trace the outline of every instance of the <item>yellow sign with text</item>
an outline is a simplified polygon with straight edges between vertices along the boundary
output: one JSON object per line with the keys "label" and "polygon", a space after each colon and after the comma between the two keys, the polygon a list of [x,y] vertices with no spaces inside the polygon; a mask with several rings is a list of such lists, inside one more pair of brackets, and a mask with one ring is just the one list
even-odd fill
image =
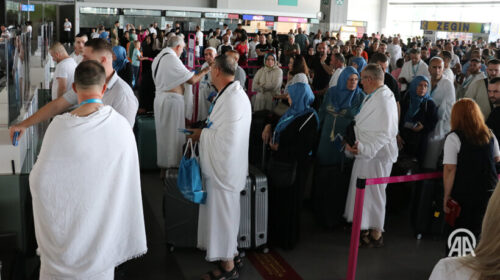
{"label": "yellow sign with text", "polygon": [[[439,31],[452,32],[475,33],[489,33],[489,24],[480,23],[460,22],[438,21],[421,21],[421,30],[430,30]],[[486,26],[486,31],[485,29]]]}

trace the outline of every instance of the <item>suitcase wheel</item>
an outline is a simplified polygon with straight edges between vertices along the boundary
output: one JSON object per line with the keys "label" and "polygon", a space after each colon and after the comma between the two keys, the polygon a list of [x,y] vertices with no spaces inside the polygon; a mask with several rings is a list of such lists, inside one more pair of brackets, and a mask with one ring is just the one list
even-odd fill
{"label": "suitcase wheel", "polygon": [[269,248],[268,247],[264,247],[261,249],[262,253],[266,254],[269,253]]}
{"label": "suitcase wheel", "polygon": [[167,250],[169,253],[173,253],[175,250],[175,246],[172,244],[167,243]]}
{"label": "suitcase wheel", "polygon": [[421,240],[422,239],[422,235],[423,234],[419,233],[416,235],[416,239],[419,240]]}

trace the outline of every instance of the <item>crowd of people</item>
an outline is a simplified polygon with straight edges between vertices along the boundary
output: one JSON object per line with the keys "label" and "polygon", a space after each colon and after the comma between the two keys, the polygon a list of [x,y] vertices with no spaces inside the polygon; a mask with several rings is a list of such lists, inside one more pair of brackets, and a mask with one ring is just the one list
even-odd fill
{"label": "crowd of people", "polygon": [[[497,183],[496,162],[500,161],[500,152],[497,138],[500,132],[500,65],[498,45],[480,40],[465,43],[454,40],[425,41],[418,37],[408,39],[406,43],[397,35],[389,37],[377,34],[341,41],[339,35],[321,31],[307,35],[302,29],[292,30],[282,42],[277,34],[248,34],[241,24],[233,31],[227,25],[204,33],[196,26],[196,57],[201,67],[195,71],[188,70],[182,60],[187,57],[185,33],[180,24],[162,31],[155,22],[145,29],[128,24],[121,31],[118,22],[108,30],[101,25],[89,34],[76,34],[73,54],[69,55],[62,44],[56,42],[49,50],[57,64],[53,90],[53,100],[31,117],[10,128],[11,135],[64,112],[74,105],[85,105],[70,114],[81,116],[93,116],[95,122],[112,107],[133,127],[137,114],[154,111],[156,130],[158,166],[162,169],[162,176],[179,166],[186,137],[179,129],[192,131],[188,137],[200,142],[201,169],[209,195],[207,204],[200,208],[198,247],[207,250],[207,261],[221,261],[218,268],[205,275],[202,279],[237,279],[240,259],[236,257],[239,220],[239,193],[244,187],[249,157],[263,145],[269,157],[249,164],[261,164],[269,181],[269,243],[291,250],[300,240],[300,211],[305,197],[310,196],[317,222],[329,228],[352,222],[357,178],[389,177],[395,166],[405,171],[420,172],[444,169],[442,208],[445,213],[450,212],[448,201],[453,199],[461,205],[462,210],[455,227],[467,228],[479,238],[487,225],[481,224],[490,196]],[[360,247],[382,248],[387,198],[385,183],[366,188]],[[58,274],[54,250],[48,246],[46,253],[55,264],[47,263],[46,271]],[[52,134],[62,133],[63,122],[76,122],[63,115],[55,118],[59,124]],[[37,232],[47,227],[48,217],[36,218]],[[86,104],[83,96],[93,97],[105,105]],[[190,98],[195,84],[199,84],[198,101],[194,102]],[[482,259],[470,262],[471,269],[483,269]],[[146,249],[138,241],[136,252],[142,252]],[[36,236],[50,243],[45,232]],[[32,180],[42,180],[45,175],[39,173]],[[37,168],[41,169],[44,158],[40,157]],[[129,236],[141,236],[142,232],[135,232]],[[89,87],[102,95],[91,94]]]}

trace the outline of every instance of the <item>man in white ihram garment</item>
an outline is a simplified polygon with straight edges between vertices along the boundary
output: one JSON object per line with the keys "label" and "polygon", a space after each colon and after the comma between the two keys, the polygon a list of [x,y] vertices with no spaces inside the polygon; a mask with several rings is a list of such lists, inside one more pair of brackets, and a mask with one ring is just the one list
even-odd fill
{"label": "man in white ihram garment", "polygon": [[[378,64],[369,64],[361,73],[361,82],[367,95],[364,100],[359,114],[355,117],[355,125],[354,130],[357,142],[352,147],[346,143],[346,153],[356,155],[353,167],[344,216],[348,222],[352,222],[353,218],[357,178],[377,178],[390,176],[393,163],[397,161],[398,151],[396,137],[398,133],[398,114],[397,107],[393,92],[384,84],[384,72]],[[386,195],[385,191],[387,184],[366,186],[362,216],[360,245],[364,247],[383,247],[383,240],[382,233],[384,228],[386,201]]]}
{"label": "man in white ihram garment", "polygon": [[157,164],[162,170],[161,177],[163,177],[166,169],[178,167],[182,157],[182,147],[185,142],[185,134],[179,133],[178,129],[184,129],[186,124],[186,119],[190,119],[190,113],[186,113],[186,109],[192,104],[192,100],[185,103],[185,98],[192,95],[192,85],[198,82],[210,71],[210,67],[203,68],[197,75],[187,69],[179,58],[186,44],[181,36],[172,36],[167,43],[167,47],[157,55],[152,64],[153,78],[156,88],[156,95],[154,101],[154,105],[157,147]]}
{"label": "man in white ihram garment", "polygon": [[402,58],[402,50],[399,42],[399,38],[395,36],[393,39],[392,44],[387,45],[387,52],[389,52],[390,56],[390,65],[391,69],[395,69],[397,68],[396,63],[398,59]]}
{"label": "man in white ihram garment", "polygon": [[421,52],[417,49],[410,49],[410,61],[405,62],[402,68],[401,72],[399,76],[399,81],[401,84],[401,91],[407,90],[407,87],[416,76],[424,76],[430,79],[430,75],[428,71],[428,66],[421,58]]}
{"label": "man in white ihram garment", "polygon": [[78,96],[79,107],[73,111],[54,117],[46,132],[38,159],[31,172],[29,180],[32,197],[35,231],[41,263],[40,280],[82,279],[91,280],[113,280],[115,267],[128,260],[146,254],[147,248],[141,194],[140,175],[137,150],[134,136],[128,121],[109,105],[103,105],[102,97],[106,89],[106,76],[104,67],[97,61],[84,61],[76,68],[73,88]]}
{"label": "man in white ihram garment", "polygon": [[248,171],[248,158],[249,138],[251,119],[251,106],[248,98],[238,81],[233,80],[238,63],[231,56],[221,55],[216,58],[211,73],[213,85],[218,89],[218,93],[213,102],[213,106],[207,120],[207,127],[203,129],[193,129],[192,140],[199,141],[200,163],[204,183],[207,193],[207,200],[205,205],[200,205],[198,228],[198,248],[207,250],[206,260],[210,262],[221,261],[219,268],[204,275],[203,279],[233,279],[238,279],[237,263],[235,266],[235,258],[238,254],[237,247],[237,238],[240,220],[240,192],[244,188]]}
{"label": "man in white ihram garment", "polygon": [[[208,72],[202,79],[199,84],[198,109],[197,121],[205,120],[208,115],[208,111],[211,103],[211,99],[214,97],[217,92],[217,90],[213,87],[210,72]],[[207,47],[204,52],[205,63],[200,67],[203,69],[208,67],[213,64],[214,60],[217,55],[216,49],[212,47]]]}
{"label": "man in white ihram garment", "polygon": [[430,169],[436,169],[437,167],[438,159],[443,149],[446,136],[450,131],[451,110],[455,101],[455,89],[452,81],[444,77],[443,73],[444,66],[444,62],[441,58],[436,56],[431,59],[429,63],[429,72],[431,76],[431,96],[437,107],[438,121],[433,131],[428,134],[428,142],[425,156],[422,165],[423,168]]}

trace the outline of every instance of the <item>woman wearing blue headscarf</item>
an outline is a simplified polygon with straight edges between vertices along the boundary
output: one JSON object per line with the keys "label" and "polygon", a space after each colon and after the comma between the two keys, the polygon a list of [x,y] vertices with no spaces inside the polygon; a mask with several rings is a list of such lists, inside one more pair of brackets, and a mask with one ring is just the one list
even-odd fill
{"label": "woman wearing blue headscarf", "polygon": [[100,33],[99,38],[107,40],[108,42],[110,41],[109,38],[109,32],[108,32],[104,30],[102,30],[104,31]]}
{"label": "woman wearing blue headscarf", "polygon": [[316,164],[314,180],[313,198],[314,212],[318,222],[322,225],[328,227],[332,227],[342,222],[342,216],[344,211],[352,164],[352,159],[346,158],[342,148],[342,138],[345,134],[347,126],[353,121],[355,116],[359,113],[365,95],[359,86],[360,75],[354,67],[350,66],[344,69],[340,74],[337,86],[331,87],[327,92],[319,112],[321,131],[319,144],[316,156]]}
{"label": "woman wearing blue headscarf", "polygon": [[128,60],[125,48],[121,46],[114,46],[113,49],[114,56],[113,57],[113,69],[116,71],[120,78],[122,78],[128,84],[132,87],[133,74],[133,70],[131,65]]}
{"label": "woman wearing blue headscarf", "polygon": [[367,64],[366,60],[362,57],[353,57],[351,60],[351,65],[349,66],[353,66],[360,74],[363,69],[364,69]]}
{"label": "woman wearing blue headscarf", "polygon": [[296,245],[299,239],[300,225],[300,215],[307,173],[310,166],[310,157],[316,141],[319,124],[319,120],[316,111],[310,106],[314,100],[314,95],[309,85],[304,83],[296,83],[288,87],[290,107],[280,119],[276,125],[268,124],[263,132],[263,140],[270,145],[272,151],[267,170],[269,189],[269,242],[274,246],[290,249]]}
{"label": "woman wearing blue headscarf", "polygon": [[403,100],[401,105],[400,132],[400,136],[403,141],[403,148],[402,155],[416,159],[421,163],[427,147],[427,136],[435,127],[438,120],[436,105],[430,96],[430,82],[428,78],[424,76],[416,76],[410,84],[409,92]]}

